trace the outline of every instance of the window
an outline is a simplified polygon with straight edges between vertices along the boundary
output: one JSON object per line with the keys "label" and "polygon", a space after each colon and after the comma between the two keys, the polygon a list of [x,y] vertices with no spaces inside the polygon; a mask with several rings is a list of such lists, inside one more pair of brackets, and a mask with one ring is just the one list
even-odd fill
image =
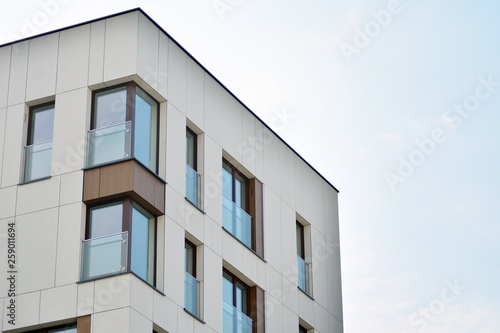
{"label": "window", "polygon": [[125,200],[93,206],[88,209],[88,219],[86,235],[86,240],[83,241],[82,280],[88,280],[129,271],[133,273],[151,285],[155,284],[156,219],[144,209],[127,197]]}
{"label": "window", "polygon": [[307,328],[306,330],[303,326],[299,325],[299,333],[307,333]]}
{"label": "window", "polygon": [[224,270],[223,273],[223,333],[252,333],[252,320],[248,315],[249,306],[248,287],[242,282],[228,271]]}
{"label": "window", "polygon": [[222,178],[223,194],[223,225],[226,230],[238,239],[249,248],[252,248],[252,217],[247,213],[248,209],[248,195],[247,191],[248,185],[248,180],[239,171],[226,161],[224,159],[223,164],[223,174]]}
{"label": "window", "polygon": [[192,203],[192,204],[201,209],[201,176],[197,172],[197,136],[194,132],[187,128],[186,131],[186,199]]}
{"label": "window", "polygon": [[77,333],[77,325],[75,324],[66,324],[68,325],[64,325],[51,328],[45,328],[27,332],[28,333]]}
{"label": "window", "polygon": [[298,283],[298,287],[304,292],[309,295],[313,294],[312,293],[311,282],[311,264],[306,261],[305,246],[305,237],[304,226],[300,222],[296,221],[296,243],[297,249]]}
{"label": "window", "polygon": [[157,172],[158,138],[158,103],[134,83],[130,82],[124,85],[104,90],[96,91],[93,96],[93,108],[91,124],[91,129],[88,134],[88,144],[87,167],[109,163],[125,159],[134,158],[155,173]]}
{"label": "window", "polygon": [[196,278],[196,246],[192,243],[185,239],[185,278],[184,282],[185,308],[191,314],[198,318],[200,317],[200,282]]}
{"label": "window", "polygon": [[53,135],[54,113],[55,108],[54,103],[48,104],[31,108],[29,114],[29,122],[27,144],[25,148],[25,164],[24,181],[26,182],[38,179],[49,177],[51,172],[52,146]]}

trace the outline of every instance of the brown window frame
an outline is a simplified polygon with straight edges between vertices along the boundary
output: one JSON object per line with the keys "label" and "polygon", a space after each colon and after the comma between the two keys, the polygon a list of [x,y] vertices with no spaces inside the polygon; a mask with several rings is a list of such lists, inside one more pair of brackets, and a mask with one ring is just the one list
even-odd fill
{"label": "brown window frame", "polygon": [[[160,121],[159,102],[142,88],[133,81],[125,83],[92,91],[91,118],[91,130],[98,129],[95,124],[96,120],[96,101],[97,103],[96,95],[103,92],[123,87],[126,87],[126,104],[125,121],[131,121],[131,131],[130,156],[135,159],[135,149],[134,145],[135,131],[135,115],[136,117],[135,106],[137,87],[146,95],[157,103],[156,114],[157,118],[156,135],[156,154],[155,158],[156,162],[153,171],[146,165],[144,166],[149,169],[154,172],[152,173],[158,174],[159,166],[159,144],[160,142],[159,137]],[[138,160],[136,159],[139,163],[143,164]],[[109,163],[115,163],[113,161]]]}
{"label": "brown window frame", "polygon": [[250,287],[240,279],[232,273],[226,269],[224,267],[223,270],[223,280],[224,278],[224,273],[225,273],[230,276],[231,276],[232,280],[233,289],[232,294],[233,297],[231,306],[235,307],[236,301],[236,294],[237,285],[238,283],[242,285],[245,289],[247,294],[246,299],[247,297],[246,311],[241,311],[244,313],[248,316],[250,316],[250,299],[249,295],[250,291]]}
{"label": "brown window frame", "polygon": [[[155,287],[156,286],[157,260],[158,232],[157,217],[131,198],[129,197],[125,197],[113,200],[101,202],[91,205],[87,205],[86,216],[85,236],[85,240],[90,239],[91,211],[94,208],[118,203],[122,203],[122,227],[121,232],[127,232],[128,234],[127,261],[127,269],[126,273],[131,273],[137,276],[138,278]],[[153,269],[154,267],[152,284],[140,277],[132,271],[131,267],[132,251],[132,210],[135,204],[138,207],[148,213],[154,220],[154,233]]]}

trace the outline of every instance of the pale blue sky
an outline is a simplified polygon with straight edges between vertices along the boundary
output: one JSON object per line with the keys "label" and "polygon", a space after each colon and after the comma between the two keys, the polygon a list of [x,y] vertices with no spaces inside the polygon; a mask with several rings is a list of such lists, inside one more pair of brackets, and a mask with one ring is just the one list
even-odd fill
{"label": "pale blue sky", "polygon": [[[496,1],[457,1],[401,0],[384,28],[379,26],[371,13],[394,7],[395,1],[366,0],[278,1],[239,0],[141,1],[94,1],[62,0],[52,18],[40,27],[39,33],[140,6],[187,50],[260,117],[272,125],[277,112],[293,113],[293,119],[275,130],[339,189],[345,333],[383,332],[476,333],[500,332],[500,206],[500,148],[500,132],[496,127],[500,122],[500,4]],[[12,34],[21,36],[23,27],[52,0],[25,0],[18,2],[0,0],[0,43],[7,42]],[[388,171],[397,177],[400,158],[421,163],[391,188],[386,179]],[[357,31],[371,28],[372,38],[348,58],[341,51],[356,45]],[[436,129],[445,139],[426,156],[414,141],[428,142]],[[456,126],[458,114],[452,107],[465,103],[473,111]],[[228,4],[231,10],[219,15],[213,4]],[[499,85],[485,86],[481,81],[489,78]],[[475,97],[477,85],[482,101]]]}

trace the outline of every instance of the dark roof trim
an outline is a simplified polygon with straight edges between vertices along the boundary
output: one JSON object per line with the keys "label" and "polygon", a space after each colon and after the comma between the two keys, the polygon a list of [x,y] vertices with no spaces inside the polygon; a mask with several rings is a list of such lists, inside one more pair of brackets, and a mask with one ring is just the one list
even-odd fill
{"label": "dark roof trim", "polygon": [[0,47],[3,47],[40,37],[50,34],[67,30],[100,21],[130,13],[136,11],[138,11],[146,17],[161,31],[170,39],[197,64],[219,84],[234,98],[242,105],[268,129],[301,159],[316,173],[338,193],[340,191],[332,184],[296,151],[259,117],[252,111],[236,96],[208,70],[200,63],[181,45],[153,19],[139,7],[136,8],[113,14],[99,18],[62,28],[40,34],[0,45]]}

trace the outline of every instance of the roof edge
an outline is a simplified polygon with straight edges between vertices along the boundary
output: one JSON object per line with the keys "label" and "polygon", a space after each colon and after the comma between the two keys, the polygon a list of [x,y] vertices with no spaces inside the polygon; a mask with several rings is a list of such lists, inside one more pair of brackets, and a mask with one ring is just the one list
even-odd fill
{"label": "roof edge", "polygon": [[318,175],[339,194],[339,190],[315,168],[306,160],[280,136],[256,114],[221,82],[208,70],[195,58],[162,27],[143,10],[139,7],[130,9],[120,12],[80,23],[46,32],[3,44],[0,45],[0,48],[47,35],[71,29],[81,26],[104,20],[137,11],[141,13],[149,20],[170,39],[212,78],[234,98],[248,111],[269,130],[283,143],[314,171]]}

